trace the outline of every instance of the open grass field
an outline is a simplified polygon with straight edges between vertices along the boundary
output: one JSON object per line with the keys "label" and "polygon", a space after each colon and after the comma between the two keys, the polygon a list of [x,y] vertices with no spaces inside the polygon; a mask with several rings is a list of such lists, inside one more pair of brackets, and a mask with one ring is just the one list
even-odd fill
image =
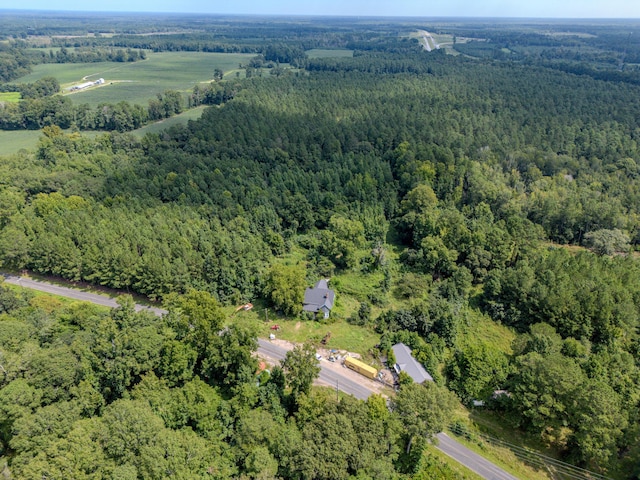
{"label": "open grass field", "polygon": [[[41,135],[41,130],[4,131],[0,130],[0,156],[9,155],[16,153],[22,149],[29,150],[34,150]],[[186,111],[181,114],[159,122],[154,123],[133,131],[131,133],[141,138],[147,133],[157,133],[174,125],[181,124],[185,124],[190,120],[198,119],[201,115],[206,106],[202,106]],[[102,134],[103,132],[83,131],[83,135],[93,136]]]}
{"label": "open grass field", "polygon": [[181,114],[169,118],[152,124],[147,125],[139,129],[132,131],[131,133],[139,137],[143,137],[146,133],[158,133],[174,125],[185,124],[190,120],[194,120],[199,119],[202,113],[207,106],[201,106],[186,111]]}
{"label": "open grass field", "polygon": [[31,150],[35,149],[38,140],[41,134],[39,130],[4,131],[3,131],[0,130],[0,156],[8,155],[16,153],[22,149]]}
{"label": "open grass field", "polygon": [[353,50],[343,49],[313,49],[306,51],[308,58],[343,58],[347,57],[349,58],[353,57]]}
{"label": "open grass field", "polygon": [[62,86],[75,83],[81,83],[83,77],[87,76],[98,75],[94,78],[100,78],[100,72],[104,72],[115,67],[121,67],[130,65],[111,62],[99,62],[95,63],[42,64],[33,66],[31,73],[17,79],[12,83],[16,84],[25,83],[32,83],[44,77],[52,76],[56,78]]}
{"label": "open grass field", "polygon": [[[4,156],[14,154],[23,149],[31,151],[35,150],[38,140],[42,134],[40,130],[0,131],[0,156]],[[105,133],[101,132],[86,131],[81,134],[89,136],[95,136]]]}
{"label": "open grass field", "polygon": [[20,92],[0,92],[0,102],[17,102],[19,101],[21,96]]}
{"label": "open grass field", "polygon": [[126,101],[132,104],[147,105],[148,101],[157,94],[169,89],[186,92],[191,90],[198,83],[211,81],[214,69],[219,68],[226,72],[236,69],[239,63],[245,62],[253,56],[249,54],[237,54],[190,52],[163,52],[161,53],[149,53],[146,60],[130,63],[118,63],[110,62],[71,64],[45,64],[35,66],[32,73],[16,80],[15,83],[29,83],[47,76],[52,76],[58,79],[63,89],[82,82],[84,78],[88,81],[104,78],[106,83],[102,86],[68,94],[74,103],[80,104],[86,103],[94,107],[101,103],[116,103],[120,101]]}

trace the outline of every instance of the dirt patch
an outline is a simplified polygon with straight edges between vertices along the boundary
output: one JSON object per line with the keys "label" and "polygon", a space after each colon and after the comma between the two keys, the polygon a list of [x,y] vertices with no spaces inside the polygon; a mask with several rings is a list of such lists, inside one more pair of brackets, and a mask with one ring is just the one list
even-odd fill
{"label": "dirt patch", "polygon": [[277,339],[271,339],[270,341],[271,343],[276,345],[287,350],[291,350],[297,345],[293,343],[285,340],[279,339],[275,338]]}
{"label": "dirt patch", "polygon": [[[393,379],[391,375],[388,371],[383,370],[383,381],[369,379],[358,373],[345,367],[343,364],[345,355],[351,356],[355,358],[362,358],[359,354],[342,350],[333,351],[323,348],[319,348],[316,352],[322,356],[320,363],[323,368],[327,368],[335,371],[339,371],[342,375],[362,385],[366,386],[370,389],[384,395],[389,387],[393,385]],[[278,346],[287,350],[292,350],[296,345],[295,343],[280,339],[273,339],[269,341]],[[279,365],[281,361],[261,355],[259,356],[270,365]],[[317,378],[315,385],[332,386],[334,385],[326,385]],[[336,361],[332,362],[328,360],[331,355],[336,356]]]}
{"label": "dirt patch", "polygon": [[301,323],[302,322],[298,321],[295,326],[294,329],[296,331],[298,331],[301,327]]}

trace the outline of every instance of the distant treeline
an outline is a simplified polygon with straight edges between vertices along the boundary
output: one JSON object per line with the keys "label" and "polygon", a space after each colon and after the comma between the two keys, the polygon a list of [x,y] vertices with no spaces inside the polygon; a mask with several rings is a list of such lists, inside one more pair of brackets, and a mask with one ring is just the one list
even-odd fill
{"label": "distant treeline", "polygon": [[8,82],[27,74],[30,72],[32,61],[25,53],[23,49],[7,46],[0,42],[0,82]]}
{"label": "distant treeline", "polygon": [[186,34],[160,35],[123,35],[111,38],[97,38],[93,37],[69,39],[56,39],[52,44],[63,47],[80,47],[84,49],[103,48],[107,45],[117,48],[150,50],[154,52],[175,51],[191,51],[225,53],[259,53],[260,47],[256,44],[245,44],[233,42],[217,36],[194,34]]}
{"label": "distant treeline", "polygon": [[81,63],[104,62],[133,62],[146,59],[146,52],[140,49],[136,50],[129,48],[90,48],[68,49],[64,47],[56,51],[43,49],[39,51],[27,51],[24,43],[16,43],[8,45],[0,43],[0,83],[9,82],[14,80],[31,72],[31,66],[46,63]]}
{"label": "distant treeline", "polygon": [[74,49],[70,49],[63,47],[56,51],[50,49],[48,53],[43,50],[40,56],[35,58],[35,63],[82,63],[105,62],[133,62],[146,59],[146,52],[140,48],[136,50],[129,48],[124,49],[120,48],[89,48],[85,47]]}

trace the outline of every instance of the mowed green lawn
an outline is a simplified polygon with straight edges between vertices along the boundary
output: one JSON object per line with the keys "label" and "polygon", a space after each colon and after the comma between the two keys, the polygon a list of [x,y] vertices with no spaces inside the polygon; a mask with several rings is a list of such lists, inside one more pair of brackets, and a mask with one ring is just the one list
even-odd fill
{"label": "mowed green lawn", "polygon": [[72,64],[46,64],[34,66],[32,74],[16,79],[15,83],[28,83],[47,76],[52,76],[58,79],[63,89],[82,82],[104,78],[106,83],[102,86],[68,94],[74,103],[95,106],[101,103],[114,103],[126,101],[132,104],[147,105],[149,99],[166,90],[175,90],[185,92],[191,91],[196,84],[211,81],[215,69],[219,68],[226,72],[237,69],[239,63],[245,62],[254,55],[248,54],[237,54],[190,52],[164,52],[160,53],[148,53],[146,60],[130,63],[117,63],[111,62]]}

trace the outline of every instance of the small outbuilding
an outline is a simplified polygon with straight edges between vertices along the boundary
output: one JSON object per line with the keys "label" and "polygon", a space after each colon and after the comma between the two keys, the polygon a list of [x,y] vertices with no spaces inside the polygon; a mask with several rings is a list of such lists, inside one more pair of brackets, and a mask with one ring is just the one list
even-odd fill
{"label": "small outbuilding", "polygon": [[403,343],[397,343],[392,348],[396,361],[394,369],[398,375],[402,370],[411,377],[415,383],[421,384],[427,381],[433,381],[432,377],[421,364],[412,356],[411,349]]}
{"label": "small outbuilding", "polygon": [[306,311],[315,313],[322,312],[325,319],[329,318],[330,312],[334,305],[335,295],[334,291],[328,288],[327,280],[324,279],[317,282],[313,288],[307,288],[305,291],[303,305],[303,310]]}

